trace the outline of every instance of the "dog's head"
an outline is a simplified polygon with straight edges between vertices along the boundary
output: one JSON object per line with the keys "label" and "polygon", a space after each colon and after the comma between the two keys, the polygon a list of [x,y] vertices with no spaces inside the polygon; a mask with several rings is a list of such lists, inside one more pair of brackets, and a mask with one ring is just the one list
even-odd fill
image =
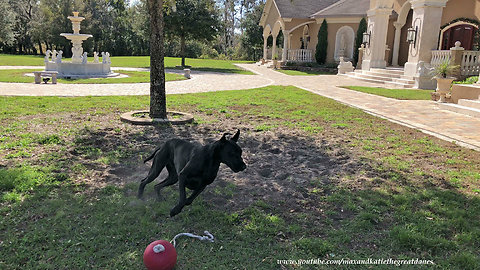
{"label": "dog's head", "polygon": [[236,134],[232,138],[228,139],[227,137],[228,133],[225,133],[222,137],[218,142],[218,154],[221,162],[225,164],[235,172],[239,172],[245,170],[247,167],[242,158],[242,150],[237,144],[238,138],[239,140],[240,130],[238,130]]}

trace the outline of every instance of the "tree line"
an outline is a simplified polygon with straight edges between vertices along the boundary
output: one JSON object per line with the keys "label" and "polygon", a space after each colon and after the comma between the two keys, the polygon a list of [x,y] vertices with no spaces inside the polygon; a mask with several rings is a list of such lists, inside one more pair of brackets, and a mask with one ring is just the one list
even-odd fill
{"label": "tree line", "polygon": [[[72,33],[71,23],[67,18],[74,11],[79,11],[81,16],[86,18],[82,23],[81,33],[90,33],[94,36],[83,43],[84,50],[90,53],[94,51],[107,51],[116,56],[149,55],[150,44],[150,21],[147,0],[140,0],[131,4],[126,0],[0,0],[0,52],[14,54],[43,54],[47,50],[63,50],[65,57],[71,57],[71,43],[59,34],[62,33]],[[202,57],[207,58],[247,59],[256,60],[261,57],[263,42],[261,28],[258,24],[263,10],[264,0],[165,0],[163,9],[165,30],[164,49],[166,56]]]}

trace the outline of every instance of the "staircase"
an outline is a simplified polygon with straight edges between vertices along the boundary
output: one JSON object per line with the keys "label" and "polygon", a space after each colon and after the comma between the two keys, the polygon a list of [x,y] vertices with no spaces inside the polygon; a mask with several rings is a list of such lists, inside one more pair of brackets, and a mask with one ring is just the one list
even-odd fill
{"label": "staircase", "polygon": [[346,76],[356,79],[369,82],[378,83],[384,83],[386,88],[393,88],[400,89],[409,88],[413,88],[415,82],[413,77],[405,76],[403,68],[397,68],[389,67],[384,69],[380,68],[372,68],[368,71],[364,70],[358,70],[358,69],[353,72],[347,72]]}
{"label": "staircase", "polygon": [[458,104],[450,103],[439,103],[439,108],[445,110],[447,110],[467,115],[474,117],[480,118],[480,96],[479,99],[474,100],[464,99],[460,99],[458,100]]}
{"label": "staircase", "polygon": [[[267,67],[268,68],[273,68],[273,61],[271,60],[267,60],[263,65]],[[257,64],[256,65],[260,66],[263,64],[261,63],[263,62],[259,61],[255,63]]]}

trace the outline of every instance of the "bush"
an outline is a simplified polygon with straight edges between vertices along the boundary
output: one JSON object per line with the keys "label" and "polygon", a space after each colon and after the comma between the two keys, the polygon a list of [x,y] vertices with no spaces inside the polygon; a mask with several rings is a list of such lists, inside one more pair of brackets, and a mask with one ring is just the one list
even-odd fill
{"label": "bush", "polygon": [[480,76],[471,76],[473,77],[469,77],[462,81],[455,81],[454,84],[474,84],[478,81],[479,77]]}
{"label": "bush", "polygon": [[328,44],[328,26],[326,20],[324,19],[318,33],[318,42],[316,48],[315,57],[316,61],[320,64],[324,64],[326,60]]}
{"label": "bush", "polygon": [[359,24],[359,26],[356,35],[355,41],[354,54],[353,58],[354,58],[353,62],[355,62],[352,64],[356,65],[358,61],[359,55],[358,49],[360,48],[363,41],[363,33],[366,32],[367,28],[367,23],[365,19],[366,18],[362,18]]}

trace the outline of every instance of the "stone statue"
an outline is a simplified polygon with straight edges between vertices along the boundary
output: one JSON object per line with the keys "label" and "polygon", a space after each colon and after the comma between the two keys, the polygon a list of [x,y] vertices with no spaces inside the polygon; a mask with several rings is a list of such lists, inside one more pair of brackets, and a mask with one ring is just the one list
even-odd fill
{"label": "stone statue", "polygon": [[109,52],[106,52],[106,56],[107,60],[106,62],[107,64],[111,64],[110,56]]}
{"label": "stone statue", "polygon": [[337,75],[341,75],[346,73],[349,72],[353,72],[354,70],[353,64],[350,62],[348,62],[344,61],[344,57],[340,57],[340,61],[338,66],[337,67],[338,71]]}
{"label": "stone statue", "polygon": [[94,57],[94,61],[92,62],[96,63],[100,63],[99,62],[98,52],[95,52],[93,53]]}
{"label": "stone statue", "polygon": [[62,62],[62,58],[63,52],[61,49],[58,53],[56,60],[57,65],[58,64]]}
{"label": "stone statue", "polygon": [[102,63],[105,64],[107,63],[106,55],[105,52],[101,52],[102,58]]}
{"label": "stone statue", "polygon": [[88,60],[88,57],[87,52],[84,52],[82,56],[82,64],[87,64]]}
{"label": "stone statue", "polygon": [[49,50],[47,50],[45,54],[44,62],[49,62],[50,54],[51,56],[51,51]]}
{"label": "stone statue", "polygon": [[57,51],[55,50],[53,50],[52,55],[52,61],[55,62],[56,62],[57,55]]}
{"label": "stone statue", "polygon": [[340,37],[339,52],[339,56],[345,56],[346,46],[347,48],[345,38],[345,33],[342,33]]}

